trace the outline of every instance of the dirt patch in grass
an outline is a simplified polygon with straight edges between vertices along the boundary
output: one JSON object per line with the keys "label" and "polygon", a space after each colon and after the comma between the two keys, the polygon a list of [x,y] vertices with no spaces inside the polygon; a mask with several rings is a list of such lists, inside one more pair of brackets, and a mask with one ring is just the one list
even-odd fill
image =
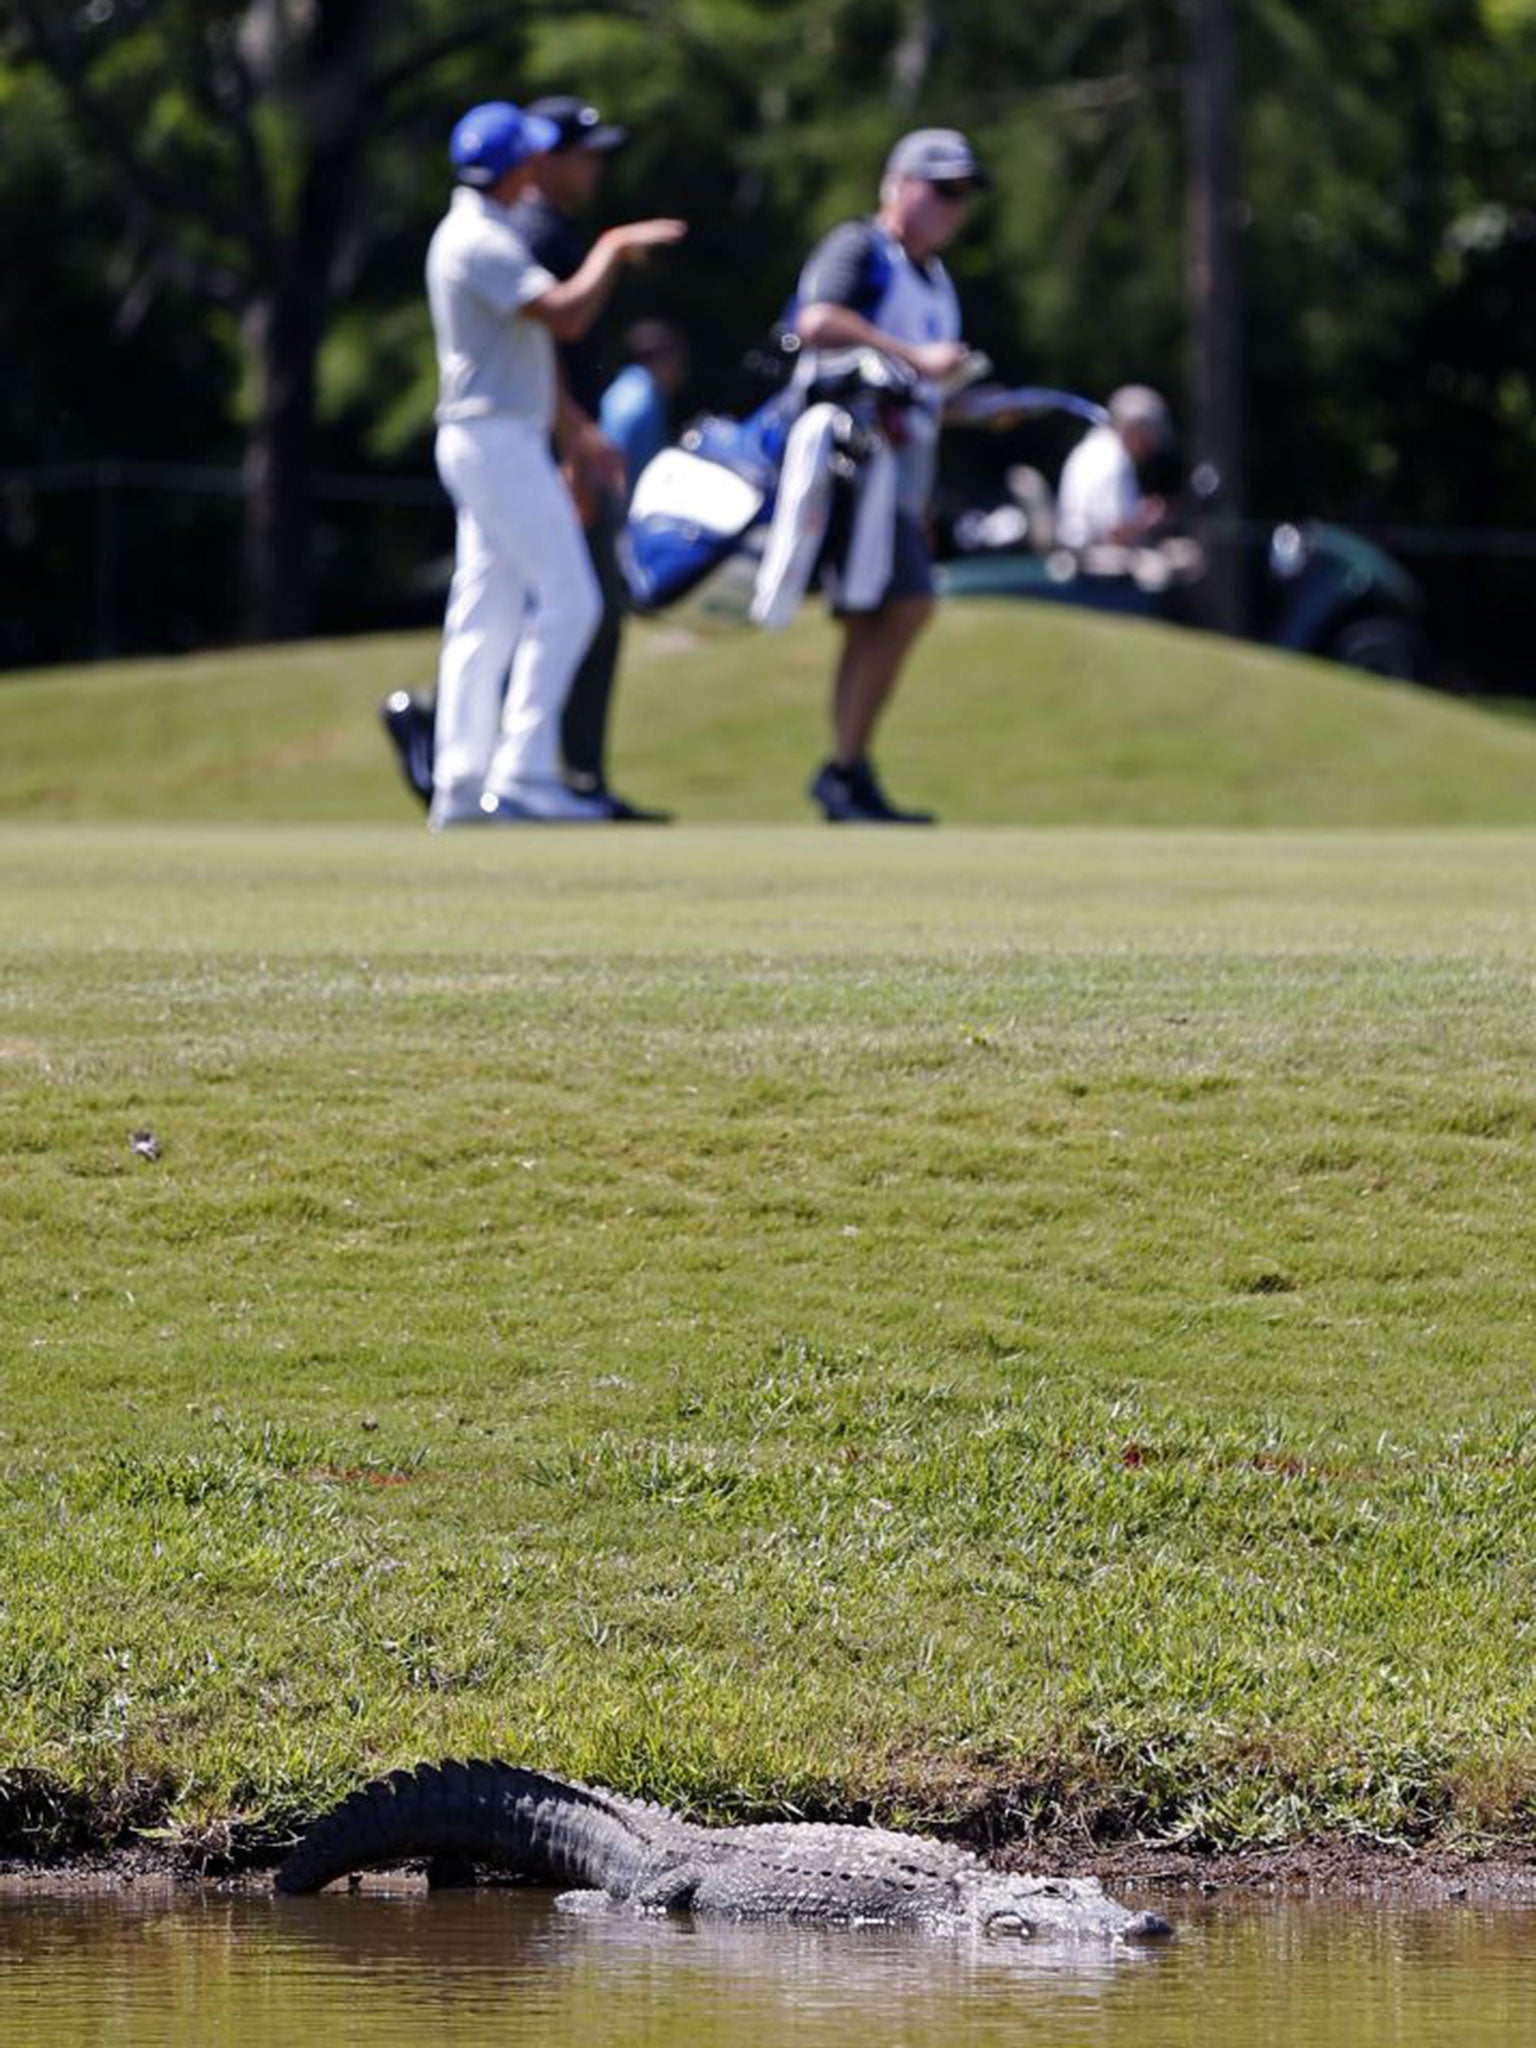
{"label": "dirt patch in grass", "polygon": [[[1097,1874],[1112,1892],[1152,1891],[1162,1894],[1304,1895],[1450,1905],[1466,1903],[1536,1905],[1536,1846],[1476,1853],[1450,1848],[1403,1848],[1350,1840],[1322,1839],[1283,1847],[1197,1854],[1150,1844],[1121,1845],[1111,1851],[1064,1856],[1063,1874]],[[1046,1860],[1034,1851],[1001,1859],[1020,1869]]]}

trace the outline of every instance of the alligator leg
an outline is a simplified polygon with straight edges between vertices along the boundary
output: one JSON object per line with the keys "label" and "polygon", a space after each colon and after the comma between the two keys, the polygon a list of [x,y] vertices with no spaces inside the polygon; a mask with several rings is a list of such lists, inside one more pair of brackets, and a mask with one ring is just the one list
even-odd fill
{"label": "alligator leg", "polygon": [[690,1908],[705,1873],[693,1863],[682,1863],[659,1871],[644,1880],[631,1895],[631,1903],[643,1912],[683,1912]]}

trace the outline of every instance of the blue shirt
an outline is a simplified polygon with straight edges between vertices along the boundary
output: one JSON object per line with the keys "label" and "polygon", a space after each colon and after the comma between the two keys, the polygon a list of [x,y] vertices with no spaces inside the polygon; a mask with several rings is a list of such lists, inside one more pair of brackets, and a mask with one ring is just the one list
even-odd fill
{"label": "blue shirt", "polygon": [[621,371],[602,396],[599,412],[600,430],[624,455],[628,488],[630,492],[647,463],[666,446],[670,437],[666,400],[650,370],[635,362]]}

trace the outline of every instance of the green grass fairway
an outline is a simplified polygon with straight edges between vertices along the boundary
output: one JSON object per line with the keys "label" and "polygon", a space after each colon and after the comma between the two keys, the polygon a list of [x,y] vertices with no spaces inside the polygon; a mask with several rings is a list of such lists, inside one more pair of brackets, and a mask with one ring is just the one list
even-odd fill
{"label": "green grass fairway", "polygon": [[[947,823],[1249,825],[1536,824],[1536,726],[1437,695],[1198,634],[1038,606],[953,602],[920,652],[893,709],[880,755],[896,793],[936,805]],[[411,815],[375,721],[385,691],[431,679],[437,642],[419,635],[56,672],[0,682],[6,741],[0,752],[0,816],[405,822]],[[631,628],[612,753],[617,784],[698,822],[806,820],[805,782],[824,750],[824,702],[833,641],[825,623],[809,615],[781,637],[741,630],[701,637],[670,621]]]}
{"label": "green grass fairway", "polygon": [[[380,687],[421,668],[426,648],[385,644],[11,683],[2,804],[35,817],[0,829],[0,1837],[47,1847],[70,1826],[163,1825],[210,1846],[258,1844],[369,1769],[447,1753],[497,1753],[727,1812],[794,1804],[1247,1843],[1331,1828],[1396,1840],[1528,1835],[1536,1821],[1536,831],[963,830],[891,835],[690,824],[667,832],[424,834],[393,788],[366,716]],[[944,723],[945,668],[1007,623],[979,613],[939,640],[889,748],[893,779],[961,817],[1531,819],[1536,732],[1417,696],[1196,644],[1082,628],[1071,676],[988,673],[965,704],[1030,702],[1018,732]],[[732,698],[696,649],[637,670],[627,712],[636,790],[707,815],[787,813],[814,744],[820,635],[807,626],[762,702]],[[167,823],[174,812],[252,820],[263,810],[398,823]]]}

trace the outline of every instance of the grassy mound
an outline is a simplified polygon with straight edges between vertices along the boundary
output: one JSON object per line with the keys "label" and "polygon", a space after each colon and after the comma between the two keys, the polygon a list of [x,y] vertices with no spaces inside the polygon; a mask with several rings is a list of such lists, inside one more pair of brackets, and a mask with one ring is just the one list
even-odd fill
{"label": "grassy mound", "polygon": [[[957,823],[1300,825],[1536,822],[1536,727],[1422,691],[1195,633],[1032,606],[954,602],[920,652],[890,718],[881,756],[892,784]],[[8,731],[0,757],[0,814],[64,817],[405,822],[412,815],[375,720],[378,701],[390,687],[422,685],[433,673],[436,639],[409,635],[43,673],[0,684]],[[805,819],[804,782],[824,748],[824,704],[832,638],[826,623],[808,613],[789,634],[695,633],[676,623],[637,624],[630,632],[612,751],[616,782],[695,821]]]}

